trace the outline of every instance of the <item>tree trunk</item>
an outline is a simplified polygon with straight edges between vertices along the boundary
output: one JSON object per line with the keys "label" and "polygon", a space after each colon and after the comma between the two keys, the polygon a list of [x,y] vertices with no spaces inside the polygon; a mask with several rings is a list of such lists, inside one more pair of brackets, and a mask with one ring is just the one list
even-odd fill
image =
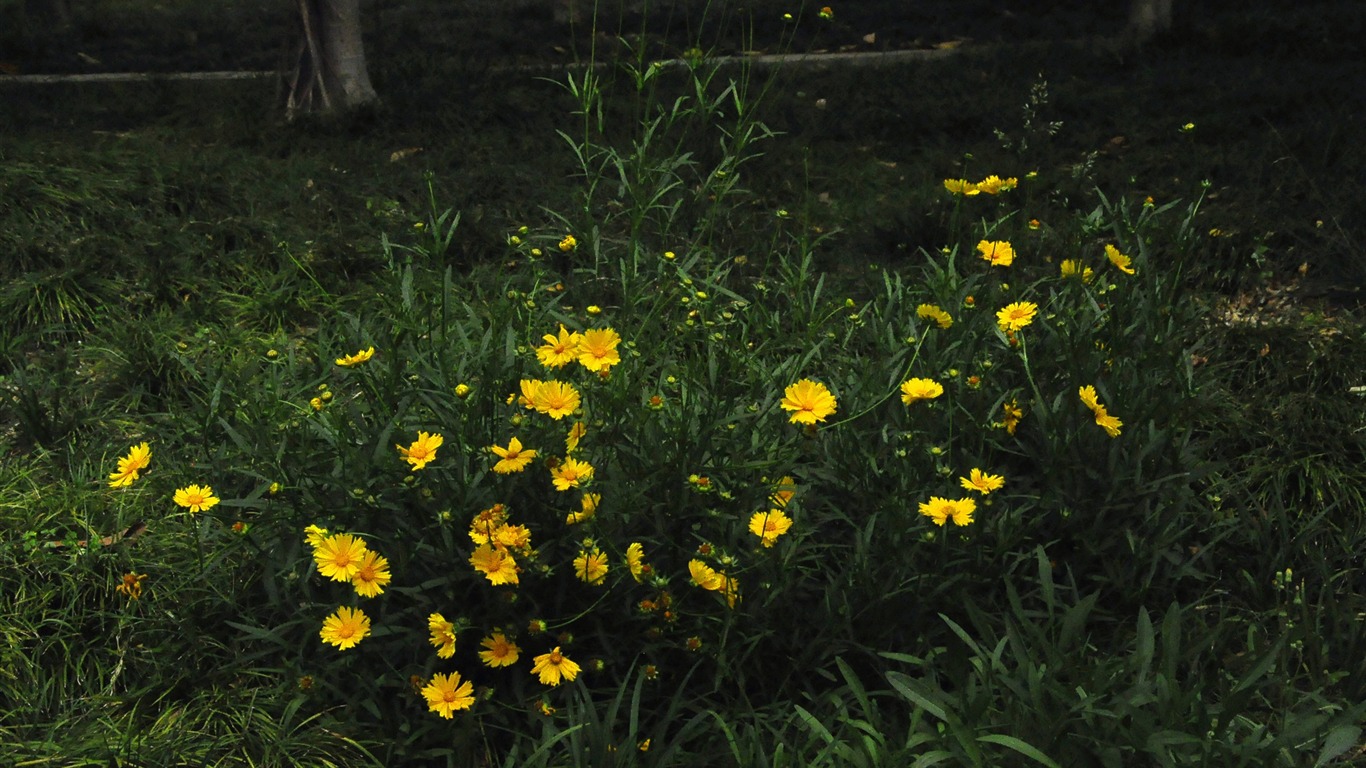
{"label": "tree trunk", "polygon": [[1158,35],[1169,31],[1172,26],[1172,0],[1131,0],[1129,19],[1125,35],[1126,41],[1133,46],[1144,45]]}
{"label": "tree trunk", "polygon": [[361,32],[360,0],[298,0],[303,29],[303,37],[291,79],[286,114],[290,120],[302,112],[328,112],[345,111],[377,102],[378,96],[368,75]]}

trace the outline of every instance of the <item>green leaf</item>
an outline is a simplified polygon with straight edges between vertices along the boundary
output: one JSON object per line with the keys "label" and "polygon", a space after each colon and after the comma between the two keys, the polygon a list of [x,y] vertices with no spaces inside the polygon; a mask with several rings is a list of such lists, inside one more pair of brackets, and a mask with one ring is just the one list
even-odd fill
{"label": "green leaf", "polygon": [[990,734],[978,737],[977,742],[994,744],[1011,749],[1029,758],[1042,765],[1052,768],[1062,768],[1059,764],[1049,758],[1035,747],[1015,737],[999,734]]}
{"label": "green leaf", "polygon": [[1362,728],[1354,725],[1341,725],[1329,732],[1323,743],[1323,748],[1314,764],[1315,768],[1325,765],[1356,745],[1362,732]]}

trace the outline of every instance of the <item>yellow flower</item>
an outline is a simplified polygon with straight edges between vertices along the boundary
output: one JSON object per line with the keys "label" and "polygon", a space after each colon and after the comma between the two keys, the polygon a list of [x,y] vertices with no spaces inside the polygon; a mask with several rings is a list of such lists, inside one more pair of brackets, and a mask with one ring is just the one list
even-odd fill
{"label": "yellow flower", "polygon": [[1101,407],[1098,400],[1098,396],[1095,387],[1091,385],[1080,386],[1078,390],[1079,399],[1093,412],[1097,411]]}
{"label": "yellow flower", "polygon": [[972,524],[976,503],[972,498],[965,498],[957,500],[950,500],[939,497],[931,497],[930,502],[923,502],[919,504],[919,513],[931,518],[936,525],[944,526],[950,518],[958,526],[964,526]]}
{"label": "yellow flower", "polygon": [[335,363],[340,366],[347,367],[354,367],[364,363],[371,359],[375,352],[375,348],[372,346],[367,349],[359,351],[354,354],[336,358]]}
{"label": "yellow flower", "polygon": [[529,398],[532,407],[539,412],[544,413],[557,420],[571,414],[579,408],[581,402],[579,393],[572,385],[556,380],[540,383],[534,389],[533,396]]}
{"label": "yellow flower", "polygon": [[328,529],[315,525],[310,525],[305,528],[305,540],[308,545],[316,549],[328,535]]}
{"label": "yellow flower", "polygon": [[1004,414],[1004,425],[1008,434],[1013,436],[1019,423],[1024,415],[1017,402],[1013,400],[1008,403],[1002,403]]}
{"label": "yellow flower", "polygon": [[309,402],[311,407],[315,412],[320,411],[324,408],[324,403],[320,397],[312,397]]}
{"label": "yellow flower", "polygon": [[1105,252],[1107,257],[1112,264],[1121,271],[1129,275],[1137,274],[1131,265],[1132,261],[1130,257],[1122,253],[1113,245],[1107,244],[1105,247]]}
{"label": "yellow flower", "polygon": [[337,534],[325,537],[315,548],[314,557],[319,571],[324,577],[341,582],[351,581],[361,567],[363,556],[368,551],[364,541],[350,534]]}
{"label": "yellow flower", "polygon": [[340,650],[346,650],[356,645],[370,633],[370,620],[362,610],[343,606],[338,608],[336,612],[326,618],[320,631],[320,636],[323,642],[334,645]]}
{"label": "yellow flower", "polygon": [[601,499],[601,494],[585,493],[581,499],[581,511],[571,512],[566,516],[566,524],[573,525],[584,521],[594,516]]}
{"label": "yellow flower", "polygon": [[471,387],[464,383],[460,383],[454,389],[454,393],[457,398],[464,399],[471,393]]}
{"label": "yellow flower", "polygon": [[1061,277],[1065,279],[1071,277],[1080,277],[1086,283],[1090,283],[1094,276],[1094,271],[1089,267],[1083,267],[1081,260],[1071,259],[1061,261],[1060,268]]}
{"label": "yellow flower", "polygon": [[572,682],[578,675],[581,670],[580,666],[561,653],[560,647],[556,646],[551,652],[534,657],[533,673],[538,675],[542,685],[557,686],[562,682]]}
{"label": "yellow flower", "polygon": [[976,491],[984,495],[989,494],[993,491],[1002,488],[1005,482],[1003,476],[984,473],[981,469],[973,468],[970,473],[969,477],[960,478],[960,484],[965,490]]}
{"label": "yellow flower", "polygon": [[391,581],[391,575],[387,559],[372,550],[368,550],[362,555],[359,567],[350,580],[358,595],[365,597],[374,597],[383,593],[384,589]]}
{"label": "yellow flower", "polygon": [[996,175],[990,175],[975,185],[980,191],[991,195],[995,195],[1003,191],[1007,191],[1015,188],[1018,184],[1018,180],[1014,177],[1003,179]]}
{"label": "yellow flower", "polygon": [[584,332],[579,340],[578,353],[578,362],[590,371],[603,371],[620,362],[620,358],[617,347],[621,340],[618,334],[612,328],[588,330]]}
{"label": "yellow flower", "polygon": [[1015,255],[1012,245],[1007,241],[991,241],[983,240],[978,243],[977,248],[983,259],[997,266],[1010,266],[1013,262]]}
{"label": "yellow flower", "polygon": [[538,453],[532,449],[524,449],[518,438],[514,436],[510,440],[508,448],[503,448],[497,445],[491,445],[488,449],[501,458],[493,467],[494,472],[501,474],[507,474],[523,471]]}
{"label": "yellow flower", "polygon": [[435,712],[445,719],[453,718],[453,712],[469,709],[475,701],[472,684],[468,681],[462,681],[458,672],[453,672],[448,675],[435,672],[430,683],[422,689],[422,694],[428,703],[430,711]]}
{"label": "yellow flower", "polygon": [[142,583],[147,578],[147,574],[138,574],[134,572],[130,572],[123,575],[121,583],[116,586],[116,591],[133,600],[139,600],[142,593]]}
{"label": "yellow flower", "polygon": [[1031,324],[1037,314],[1038,306],[1032,302],[1016,302],[1006,306],[996,313],[998,325],[1002,331],[1018,331]]}
{"label": "yellow flower", "polygon": [[790,530],[793,522],[782,510],[774,508],[766,512],[755,512],[750,519],[748,528],[751,533],[761,538],[762,545],[766,548],[772,547],[778,538]]}
{"label": "yellow flower", "polygon": [[520,648],[513,642],[507,638],[503,632],[496,631],[481,640],[481,645],[486,649],[478,652],[481,661],[490,668],[509,666],[517,662],[520,656]]}
{"label": "yellow flower", "polygon": [[551,471],[554,487],[559,491],[566,491],[573,487],[577,487],[591,479],[594,473],[594,468],[586,462],[581,462],[571,457],[567,457]]}
{"label": "yellow flower", "polygon": [[491,507],[480,511],[472,520],[469,534],[471,539],[477,544],[485,544],[490,542],[493,535],[506,521],[508,517],[507,508],[502,504],[496,504]]}
{"label": "yellow flower", "polygon": [[937,305],[925,303],[918,306],[916,312],[917,316],[923,319],[933,320],[940,329],[946,329],[952,326],[953,322],[952,316]]}
{"label": "yellow flower", "polygon": [[561,252],[568,252],[577,248],[578,240],[571,234],[567,235],[558,243],[558,247]]}
{"label": "yellow flower", "polygon": [[429,641],[437,649],[437,653],[440,658],[452,658],[456,648],[456,640],[455,625],[439,613],[431,613],[428,618],[428,623],[430,636]]}
{"label": "yellow flower", "polygon": [[536,353],[539,360],[544,366],[551,368],[559,368],[575,360],[578,354],[578,345],[581,338],[579,334],[570,332],[561,323],[558,336],[548,334],[542,337],[546,344],[536,349]]}
{"label": "yellow flower", "polygon": [[933,399],[943,395],[943,386],[934,380],[923,378],[913,378],[908,380],[901,385],[902,399],[903,403],[909,406],[921,400]]}
{"label": "yellow flower", "polygon": [[523,525],[512,525],[504,523],[497,528],[493,533],[491,544],[497,548],[524,551],[529,550],[531,542],[531,534],[530,529]]}
{"label": "yellow flower", "polygon": [[118,460],[118,470],[110,474],[108,486],[113,488],[130,486],[134,480],[138,479],[140,472],[148,467],[150,463],[150,450],[147,442],[143,442],[138,445],[130,447],[128,454]]}
{"label": "yellow flower", "polygon": [[688,565],[690,576],[694,584],[709,591],[716,591],[724,588],[725,576],[699,560],[694,559],[689,561]]}
{"label": "yellow flower", "polygon": [[581,440],[586,433],[586,425],[581,421],[576,421],[571,428],[566,438],[566,454],[573,453],[577,448]]}
{"label": "yellow flower", "polygon": [[590,551],[581,550],[573,562],[576,576],[583,582],[593,585],[598,585],[602,584],[609,569],[606,555],[595,547]]}
{"label": "yellow flower", "polygon": [[633,542],[626,548],[625,558],[629,572],[637,583],[641,582],[647,567],[643,560],[643,546],[638,542]]}
{"label": "yellow flower", "polygon": [[953,194],[969,196],[977,195],[980,191],[976,185],[964,179],[946,179],[942,182],[946,190]]}
{"label": "yellow flower", "polygon": [[837,400],[823,384],[807,379],[802,379],[786,388],[780,405],[782,409],[793,412],[790,418],[790,423],[813,424],[823,421],[837,409]]}
{"label": "yellow flower", "polygon": [[515,398],[522,407],[529,409],[534,409],[540,398],[539,391],[544,382],[534,379],[523,379],[519,381],[520,396],[510,395],[507,402],[511,404]]}
{"label": "yellow flower", "polygon": [[782,477],[772,491],[769,498],[771,503],[778,508],[785,508],[795,494],[796,487],[794,478],[789,475]]}
{"label": "yellow flower", "polygon": [[478,571],[484,573],[489,582],[495,585],[510,584],[519,584],[518,569],[514,558],[508,551],[496,549],[488,544],[482,544],[476,548],[469,560],[470,564]]}
{"label": "yellow flower", "polygon": [[210,486],[190,485],[175,492],[173,499],[176,504],[186,508],[193,514],[210,508],[219,503],[220,499],[214,496]]}
{"label": "yellow flower", "polygon": [[1109,414],[1103,405],[1094,410],[1095,423],[1103,428],[1109,437],[1113,438],[1118,437],[1121,433],[1122,421],[1116,417]]}
{"label": "yellow flower", "polygon": [[441,434],[431,434],[419,431],[417,440],[407,448],[397,445],[395,446],[407,462],[411,464],[414,470],[423,469],[427,464],[435,459],[437,449],[445,442]]}

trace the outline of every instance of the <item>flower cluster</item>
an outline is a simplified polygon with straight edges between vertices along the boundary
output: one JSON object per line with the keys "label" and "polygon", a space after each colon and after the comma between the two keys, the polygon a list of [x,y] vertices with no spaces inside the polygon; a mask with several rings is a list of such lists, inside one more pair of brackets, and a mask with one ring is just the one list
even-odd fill
{"label": "flower cluster", "polygon": [[975,183],[962,179],[946,179],[942,182],[946,190],[955,195],[974,196],[979,194],[996,195],[1002,192],[1014,189],[1018,186],[1018,178],[1012,177],[1003,179],[996,175],[990,175],[980,181]]}
{"label": "flower cluster", "polygon": [[568,331],[562,323],[557,334],[548,334],[542,337],[545,344],[535,349],[538,359],[546,368],[557,369],[576,361],[589,371],[604,372],[620,362],[618,347],[622,338],[611,328],[587,330],[582,333]]}

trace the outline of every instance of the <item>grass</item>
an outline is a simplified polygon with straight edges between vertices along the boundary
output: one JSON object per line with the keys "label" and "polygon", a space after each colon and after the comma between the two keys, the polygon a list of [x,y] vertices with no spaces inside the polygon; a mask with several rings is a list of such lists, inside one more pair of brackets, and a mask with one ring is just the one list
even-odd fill
{"label": "grass", "polygon": [[[1302,56],[1339,6],[1279,18],[1240,12],[1135,58],[1082,46],[1034,44],[867,72],[649,67],[644,58],[543,80],[412,55],[379,70],[389,110],[351,120],[280,126],[252,85],[199,92],[149,83],[102,95],[72,85],[23,94],[0,146],[4,225],[0,511],[5,522],[0,727],[5,758],[62,765],[932,765],[1323,765],[1361,762],[1363,473],[1363,329],[1351,310],[1356,201],[1330,191],[1360,159],[1348,108]],[[354,532],[390,561],[394,582],[373,599],[319,576],[304,528]],[[471,568],[471,517],[505,503],[520,584],[497,586]],[[603,377],[576,362],[547,369],[535,349],[559,329],[615,329],[620,359]],[[783,390],[804,378],[830,387],[838,409],[811,427],[789,422]],[[439,671],[473,682],[473,707],[442,720],[417,693]],[[531,378],[574,385],[582,403],[562,420],[516,403]],[[340,604],[363,608],[372,633],[348,651],[320,643],[319,627]],[[543,686],[530,663],[556,647],[584,668],[575,681]],[[487,447],[517,438],[540,454],[522,473],[498,474]],[[522,647],[513,667],[488,669],[475,654],[496,627]],[[920,510],[935,497],[975,501],[972,524],[938,526]],[[107,486],[121,455],[147,440],[152,464],[127,488]],[[1012,191],[955,198],[942,179],[1018,176]],[[550,471],[571,456],[595,467],[591,486],[555,491]],[[424,431],[444,435],[434,462],[416,469],[398,454]],[[211,484],[221,503],[193,515],[171,501],[188,484]],[[455,658],[438,658],[427,636],[432,612],[456,625]],[[1124,425],[1111,438],[1076,394],[1086,384]],[[1034,322],[1007,334],[995,313],[1017,300],[1038,305]],[[958,483],[974,467],[1005,477],[1002,490],[974,495]],[[766,548],[748,526],[780,512],[794,524]],[[1007,268],[979,258],[979,240],[1010,240],[1017,256]],[[906,405],[899,395],[907,378],[934,379],[943,394]],[[602,584],[586,584],[573,561],[599,551],[608,557]],[[1265,41],[1266,58],[1253,61],[1214,34]],[[1233,82],[1210,98],[1219,71],[1278,73]],[[352,368],[332,361],[373,345],[376,357]],[[1107,243],[1133,258],[1132,276],[1105,258]],[[1080,259],[1094,278],[1060,276],[1063,259]],[[948,328],[917,311],[925,303],[953,316]],[[654,572],[630,574],[632,543]],[[1016,430],[1003,428],[1008,403],[1024,412]],[[145,573],[137,600],[115,588]],[[586,427],[577,449],[565,446],[573,423]],[[673,45],[650,28],[641,45]]]}

